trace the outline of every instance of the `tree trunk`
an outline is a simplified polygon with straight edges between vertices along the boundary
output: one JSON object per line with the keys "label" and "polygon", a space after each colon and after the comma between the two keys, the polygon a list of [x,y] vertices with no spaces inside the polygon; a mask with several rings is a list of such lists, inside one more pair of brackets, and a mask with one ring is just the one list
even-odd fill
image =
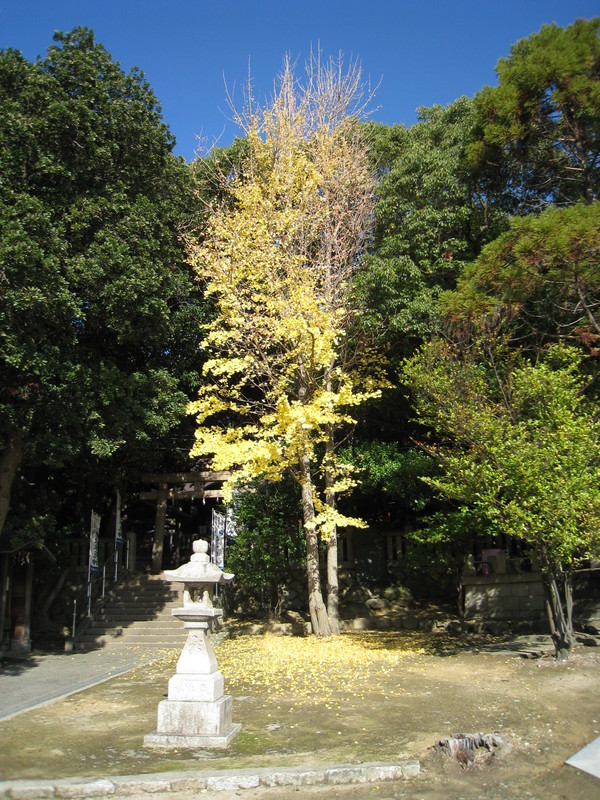
{"label": "tree trunk", "polygon": [[337,530],[333,530],[328,540],[327,551],[327,612],[329,620],[331,634],[336,635],[340,634],[339,617],[339,591],[338,568],[338,553]]}
{"label": "tree trunk", "polygon": [[155,529],[152,551],[152,572],[157,573],[162,570],[165,530],[166,513],[168,489],[168,484],[162,482],[158,488],[156,506]]}
{"label": "tree trunk", "polygon": [[4,452],[0,461],[0,532],[1,534],[10,506],[10,502],[11,490],[14,478],[23,460],[23,436],[21,428],[17,428],[10,433],[7,440]]}
{"label": "tree trunk", "polygon": [[310,473],[310,463],[307,455],[303,455],[301,459],[301,479],[303,518],[306,543],[309,610],[313,634],[320,636],[331,636],[331,630],[326,608],[323,600],[319,568],[319,543],[314,521],[315,516],[314,509],[312,477]]}
{"label": "tree trunk", "polygon": [[[337,526],[333,527],[327,543],[327,611],[332,635],[339,634],[339,590],[338,555]],[[334,511],[337,504],[333,487],[335,479],[331,469],[334,447],[333,432],[330,425],[328,433],[325,473],[326,505]]]}
{"label": "tree trunk", "polygon": [[546,599],[546,607],[551,634],[555,649],[555,655],[558,660],[566,660],[569,656],[573,646],[574,638],[572,616],[572,585],[570,573],[563,573],[564,602],[561,596],[558,580],[553,566],[546,561],[542,576]]}

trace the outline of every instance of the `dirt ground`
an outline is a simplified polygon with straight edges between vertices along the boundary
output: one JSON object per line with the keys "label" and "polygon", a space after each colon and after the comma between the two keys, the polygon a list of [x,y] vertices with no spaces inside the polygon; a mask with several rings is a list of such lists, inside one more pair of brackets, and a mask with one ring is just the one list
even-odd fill
{"label": "dirt ground", "polygon": [[[346,637],[339,667],[334,659],[301,663],[290,638],[279,643],[271,661],[289,663],[269,675],[253,668],[266,652],[251,649],[258,640],[247,637],[244,647],[218,656],[228,692],[234,696],[234,718],[243,728],[227,751],[156,751],[143,748],[143,735],[155,729],[157,703],[164,698],[174,662],[168,659],[0,723],[0,777],[4,779],[126,775],[166,771],[420,760],[421,776],[407,781],[353,786],[250,789],[235,793],[210,793],[211,800],[228,800],[241,794],[248,800],[290,800],[294,798],[420,798],[424,800],[517,798],[587,800],[600,796],[600,781],[563,763],[600,734],[600,648],[579,647],[569,661],[557,664],[540,641],[490,639],[466,642],[435,634],[372,633]],[[433,748],[439,739],[461,733],[499,733],[512,746],[503,752],[470,765],[461,765]]]}

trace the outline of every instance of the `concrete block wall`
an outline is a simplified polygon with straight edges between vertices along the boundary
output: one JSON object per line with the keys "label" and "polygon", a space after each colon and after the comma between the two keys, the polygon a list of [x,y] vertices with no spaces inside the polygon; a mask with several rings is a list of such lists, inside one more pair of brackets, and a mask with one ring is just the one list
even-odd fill
{"label": "concrete block wall", "polygon": [[464,597],[464,616],[466,621],[528,621],[537,622],[545,619],[544,591],[539,573],[521,575],[464,576],[462,581]]}
{"label": "concrete block wall", "polygon": [[[520,622],[546,625],[545,597],[540,572],[513,574],[494,574],[485,576],[475,575],[464,575],[462,579],[464,617],[466,622],[499,622],[503,623]],[[600,569],[575,571],[573,582],[574,606],[573,614],[576,627],[594,633],[600,632]]]}

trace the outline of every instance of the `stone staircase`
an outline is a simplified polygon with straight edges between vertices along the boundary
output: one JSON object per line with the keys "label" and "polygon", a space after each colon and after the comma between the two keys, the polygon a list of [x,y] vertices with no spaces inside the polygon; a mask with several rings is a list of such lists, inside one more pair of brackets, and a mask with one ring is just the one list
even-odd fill
{"label": "stone staircase", "polygon": [[159,575],[140,573],[129,576],[124,582],[114,586],[98,604],[88,625],[78,634],[74,643],[74,649],[87,651],[104,647],[130,647],[156,649],[181,649],[186,640],[187,632],[180,621],[171,614],[171,610],[182,605],[183,584],[168,583]]}

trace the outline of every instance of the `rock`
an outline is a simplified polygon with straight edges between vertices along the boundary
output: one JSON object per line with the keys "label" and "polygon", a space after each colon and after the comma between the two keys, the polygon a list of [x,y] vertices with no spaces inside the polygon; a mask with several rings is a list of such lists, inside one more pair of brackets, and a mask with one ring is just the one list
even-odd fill
{"label": "rock", "polygon": [[366,601],[366,605],[372,610],[380,610],[389,609],[390,603],[385,599],[377,597],[372,597],[374,598],[370,598]]}
{"label": "rock", "polygon": [[362,616],[365,610],[364,603],[357,603],[353,602],[351,603],[344,603],[340,610],[340,614],[341,618],[346,619],[350,619]]}
{"label": "rock", "polygon": [[413,616],[408,615],[402,619],[403,629],[410,630],[417,630],[419,626],[419,622],[417,618]]}
{"label": "rock", "polygon": [[462,633],[462,626],[460,622],[455,620],[451,620],[446,627],[446,631],[451,635],[457,636]]}
{"label": "rock", "polygon": [[493,636],[498,636],[505,632],[506,627],[503,623],[490,621],[485,623],[485,628],[487,632]]}

